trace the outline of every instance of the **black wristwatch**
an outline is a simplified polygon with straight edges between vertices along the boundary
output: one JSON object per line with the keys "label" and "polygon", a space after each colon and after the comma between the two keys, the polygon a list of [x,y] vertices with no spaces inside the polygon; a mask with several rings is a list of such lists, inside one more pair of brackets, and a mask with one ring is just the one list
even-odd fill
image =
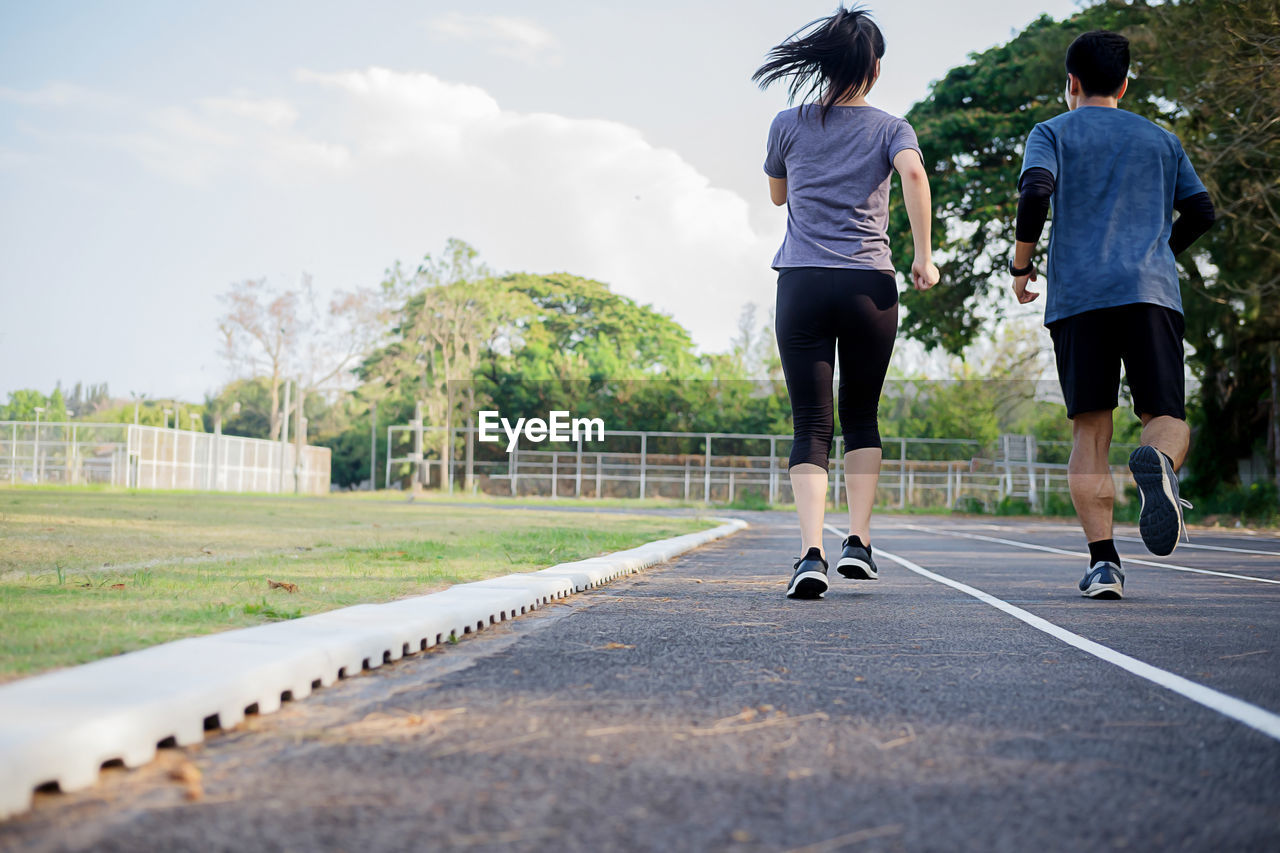
{"label": "black wristwatch", "polygon": [[1027,266],[1021,268],[1014,266],[1014,261],[1011,257],[1008,262],[1008,272],[1013,276],[1018,277],[1028,275],[1034,271],[1034,261],[1029,262]]}

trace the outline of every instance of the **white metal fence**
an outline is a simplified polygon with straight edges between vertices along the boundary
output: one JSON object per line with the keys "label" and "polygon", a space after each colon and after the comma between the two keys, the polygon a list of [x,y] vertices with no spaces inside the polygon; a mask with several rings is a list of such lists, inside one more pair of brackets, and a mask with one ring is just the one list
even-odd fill
{"label": "white metal fence", "polygon": [[131,488],[243,492],[295,492],[319,494],[329,492],[331,460],[329,448],[304,446],[299,456],[295,444],[234,436],[128,424],[58,423],[0,421],[0,484],[66,484],[99,483]]}
{"label": "white metal fence", "polygon": [[[508,496],[664,498],[708,503],[733,502],[748,496],[773,504],[793,501],[787,469],[791,435],[618,431],[605,431],[603,442],[519,444],[510,452],[505,452],[505,437],[500,446],[477,443],[475,427],[454,428],[446,446],[443,427],[389,426],[383,486],[419,480],[423,485]],[[882,505],[896,508],[958,506],[975,501],[989,508],[1008,498],[1022,499],[1035,508],[1043,507],[1051,495],[1068,496],[1066,469],[1067,442],[1039,441],[1029,435],[1005,435],[992,447],[972,439],[885,438],[877,501]],[[842,438],[836,437],[830,472],[832,500],[839,504],[844,486]],[[1114,445],[1111,451],[1118,496],[1132,479],[1124,463],[1132,445]]]}

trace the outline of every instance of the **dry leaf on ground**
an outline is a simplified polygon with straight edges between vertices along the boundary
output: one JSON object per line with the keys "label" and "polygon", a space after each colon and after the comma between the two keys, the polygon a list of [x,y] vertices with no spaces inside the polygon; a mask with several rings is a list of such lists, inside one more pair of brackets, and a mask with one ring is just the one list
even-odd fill
{"label": "dry leaf on ground", "polygon": [[185,761],[170,771],[170,778],[183,784],[186,798],[193,801],[201,799],[204,794],[201,771],[191,761]]}
{"label": "dry leaf on ground", "polygon": [[298,592],[298,587],[296,584],[289,582],[277,582],[271,579],[267,579],[269,589],[282,589],[291,594]]}

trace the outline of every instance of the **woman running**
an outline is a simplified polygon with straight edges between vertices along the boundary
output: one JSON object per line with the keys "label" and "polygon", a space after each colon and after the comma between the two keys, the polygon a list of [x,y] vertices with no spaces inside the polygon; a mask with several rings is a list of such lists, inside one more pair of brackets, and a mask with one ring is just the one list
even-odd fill
{"label": "woman running", "polygon": [[837,352],[840,361],[839,412],[844,442],[849,531],[836,569],[847,578],[873,580],[878,577],[870,546],[870,520],[881,462],[877,408],[897,329],[897,285],[887,237],[888,203],[891,171],[899,172],[914,242],[913,287],[925,291],[940,280],[930,249],[931,204],[928,180],[915,133],[907,122],[868,104],[866,98],[878,78],[885,45],[881,31],[865,9],[840,9],[830,17],[814,21],[774,48],[752,78],[763,88],[788,77],[790,101],[808,87],[800,106],[781,111],[770,126],[764,169],[774,205],[788,204],[787,232],[771,266],[778,271],[775,330],[792,408],[794,437],[788,468],[801,528],[801,553],[786,593],[789,598],[821,598],[828,587],[823,530],[829,454],[833,438],[833,371]]}

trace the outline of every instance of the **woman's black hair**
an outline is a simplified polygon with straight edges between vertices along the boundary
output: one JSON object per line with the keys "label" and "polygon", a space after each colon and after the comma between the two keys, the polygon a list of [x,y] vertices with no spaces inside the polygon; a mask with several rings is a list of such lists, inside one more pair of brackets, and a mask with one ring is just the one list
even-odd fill
{"label": "woman's black hair", "polygon": [[883,35],[867,10],[859,7],[841,8],[829,17],[810,22],[768,52],[766,61],[750,78],[763,89],[789,76],[788,104],[807,87],[805,101],[821,91],[821,121],[825,126],[825,119],[832,106],[844,96],[862,94],[869,90],[875,79],[877,61],[884,55],[885,47]]}

